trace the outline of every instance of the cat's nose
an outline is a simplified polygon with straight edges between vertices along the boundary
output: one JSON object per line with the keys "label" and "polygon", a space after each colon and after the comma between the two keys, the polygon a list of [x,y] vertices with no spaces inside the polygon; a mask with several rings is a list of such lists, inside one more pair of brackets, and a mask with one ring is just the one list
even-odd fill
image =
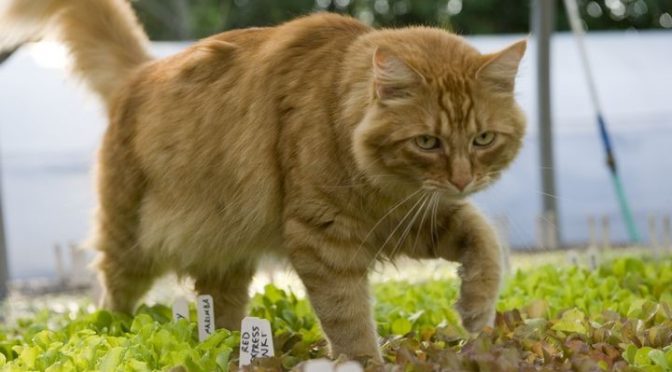
{"label": "cat's nose", "polygon": [[449,181],[453,185],[461,192],[465,190],[468,185],[472,182],[473,178],[471,166],[470,161],[464,156],[458,156],[453,159],[451,164],[450,177]]}
{"label": "cat's nose", "polygon": [[460,192],[464,191],[467,186],[473,181],[473,177],[470,175],[455,175],[457,176],[453,176],[450,180],[450,183],[456,187]]}

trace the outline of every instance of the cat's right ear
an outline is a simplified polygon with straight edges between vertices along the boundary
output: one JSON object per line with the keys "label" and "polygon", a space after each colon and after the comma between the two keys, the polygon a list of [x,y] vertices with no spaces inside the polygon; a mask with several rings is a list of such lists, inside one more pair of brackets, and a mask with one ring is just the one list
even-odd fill
{"label": "cat's right ear", "polygon": [[496,53],[483,56],[484,62],[477,72],[476,75],[479,80],[487,84],[490,89],[496,92],[509,94],[513,92],[515,80],[520,63],[525,53],[527,45],[527,40],[521,40]]}
{"label": "cat's right ear", "polygon": [[378,99],[382,101],[401,98],[408,97],[413,86],[419,83],[420,79],[420,75],[411,68],[399,58],[390,51],[382,47],[378,47],[373,54],[373,72],[375,92]]}

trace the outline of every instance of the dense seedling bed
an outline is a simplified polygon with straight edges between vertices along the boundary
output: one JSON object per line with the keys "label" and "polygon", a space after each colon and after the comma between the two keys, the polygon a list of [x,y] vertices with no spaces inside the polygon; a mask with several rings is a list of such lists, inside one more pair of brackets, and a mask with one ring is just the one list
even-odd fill
{"label": "dense seedling bed", "polygon": [[[457,295],[457,282],[452,280],[430,281],[422,283],[390,282],[375,285],[376,302],[375,310],[386,367],[407,366],[403,370],[432,370],[439,366],[451,370],[625,370],[666,371],[672,368],[672,259],[650,260],[619,258],[593,271],[576,267],[561,268],[546,266],[514,274],[508,281],[501,295],[496,326],[472,338],[459,327],[459,318],[452,307]],[[183,320],[172,322],[170,309],[164,306],[142,307],[133,317],[101,311],[66,314],[43,312],[9,327],[0,328],[0,371],[42,370],[55,371],[88,370],[112,371],[125,370],[147,371],[172,369],[195,371],[236,370],[240,334],[220,329],[203,343],[197,342],[196,325]],[[256,361],[255,369],[266,370],[291,369],[306,360],[326,356],[326,345],[315,318],[306,301],[272,286],[267,286],[265,292],[253,298],[251,314],[271,320],[277,357]],[[381,367],[368,363],[367,370],[377,370]]]}

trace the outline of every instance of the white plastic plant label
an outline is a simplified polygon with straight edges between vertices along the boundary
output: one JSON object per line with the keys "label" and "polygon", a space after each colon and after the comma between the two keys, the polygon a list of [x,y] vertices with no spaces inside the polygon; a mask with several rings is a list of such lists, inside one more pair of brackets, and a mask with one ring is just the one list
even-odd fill
{"label": "white plastic plant label", "polygon": [[358,363],[354,361],[348,361],[337,365],[335,369],[335,372],[362,372],[364,371],[361,365]]}
{"label": "white plastic plant label", "polygon": [[324,358],[309,360],[299,365],[299,370],[303,372],[362,372],[364,371],[360,364],[353,361],[349,361],[337,364],[330,360]]}
{"label": "white plastic plant label", "polygon": [[245,317],[242,322],[241,329],[240,353],[239,364],[239,368],[250,364],[254,359],[274,356],[274,347],[271,326],[269,320],[253,317]]}
{"label": "white plastic plant label", "polygon": [[303,365],[301,370],[304,372],[331,372],[335,371],[335,366],[332,361],[324,358],[319,359],[315,359],[306,361]]}
{"label": "white plastic plant label", "polygon": [[592,246],[590,247],[589,247],[587,251],[588,259],[589,266],[592,271],[596,271],[599,266],[600,262],[599,252],[596,247]]}
{"label": "white plastic plant label", "polygon": [[177,297],[173,304],[172,310],[173,320],[177,321],[181,319],[190,320],[189,305],[186,299],[182,297]]}
{"label": "white plastic plant label", "polygon": [[579,264],[579,257],[576,251],[572,250],[568,250],[570,251],[567,251],[567,259],[568,263],[574,266],[578,266]]}
{"label": "white plastic plant label", "polygon": [[215,330],[215,321],[214,304],[213,299],[211,295],[199,295],[197,298],[197,311],[198,329],[199,341],[203,341],[212,334]]}

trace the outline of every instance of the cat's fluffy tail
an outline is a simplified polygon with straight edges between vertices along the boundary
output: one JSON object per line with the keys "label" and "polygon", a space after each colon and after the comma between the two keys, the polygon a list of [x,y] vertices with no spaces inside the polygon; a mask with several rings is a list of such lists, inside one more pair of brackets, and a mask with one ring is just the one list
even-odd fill
{"label": "cat's fluffy tail", "polygon": [[147,51],[148,38],[139,24],[127,0],[0,0],[0,52],[13,49],[28,41],[37,40],[46,35],[55,37],[66,45],[74,60],[74,72],[79,76],[108,103],[120,86],[135,68],[151,59]]}

